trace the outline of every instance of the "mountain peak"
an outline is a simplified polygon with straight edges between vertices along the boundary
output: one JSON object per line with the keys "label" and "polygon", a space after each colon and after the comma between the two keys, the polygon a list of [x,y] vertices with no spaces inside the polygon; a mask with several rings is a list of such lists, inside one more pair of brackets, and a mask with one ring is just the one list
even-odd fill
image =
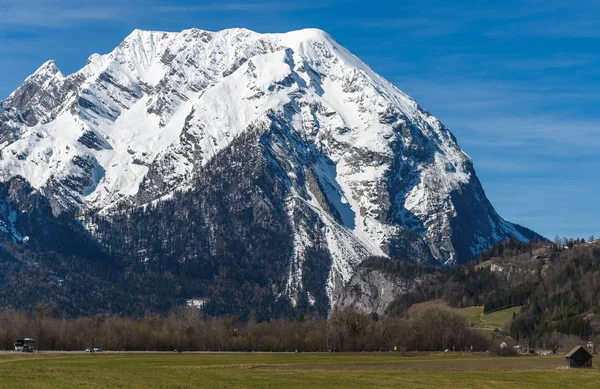
{"label": "mountain peak", "polygon": [[123,43],[128,42],[136,41],[147,39],[164,39],[180,34],[175,32],[168,32],[156,30],[150,30],[134,29],[123,41]]}
{"label": "mountain peak", "polygon": [[60,72],[58,68],[55,60],[52,59],[47,61],[38,68],[38,69],[33,73],[36,74],[43,72],[49,72],[53,74]]}
{"label": "mountain peak", "polygon": [[306,28],[304,29],[296,30],[284,33],[284,35],[293,36],[302,41],[334,41],[334,38],[330,34],[325,31],[321,29],[315,28]]}
{"label": "mountain peak", "polygon": [[39,78],[50,78],[56,76],[63,78],[62,72],[59,69],[55,61],[56,60],[48,60],[37,69],[30,77]]}

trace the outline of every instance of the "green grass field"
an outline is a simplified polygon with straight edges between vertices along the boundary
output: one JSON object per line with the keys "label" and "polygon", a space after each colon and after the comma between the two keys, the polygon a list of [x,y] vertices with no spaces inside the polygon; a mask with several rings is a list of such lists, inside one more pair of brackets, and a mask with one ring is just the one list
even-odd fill
{"label": "green grass field", "polygon": [[503,329],[505,325],[512,320],[513,313],[518,313],[522,307],[514,307],[495,312],[488,314],[483,314],[483,306],[474,306],[460,309],[461,312],[466,315],[473,325],[484,327],[490,329],[494,329],[496,328]]}
{"label": "green grass field", "polygon": [[26,355],[8,354],[0,355],[0,388],[230,388],[388,388],[397,386],[415,388],[583,388],[597,388],[600,381],[600,369],[565,370],[563,357],[501,357],[452,355],[428,356],[421,354],[406,356],[388,353],[326,354],[135,354],[106,354],[80,354],[74,355],[48,354]]}

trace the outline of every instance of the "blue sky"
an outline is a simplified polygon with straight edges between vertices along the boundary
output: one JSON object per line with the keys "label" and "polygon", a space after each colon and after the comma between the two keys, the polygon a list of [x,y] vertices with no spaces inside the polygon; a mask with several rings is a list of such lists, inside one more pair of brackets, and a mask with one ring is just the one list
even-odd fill
{"label": "blue sky", "polygon": [[176,31],[193,27],[212,30],[234,27],[243,27],[262,32],[280,32],[309,27],[323,28],[376,71],[411,95],[452,130],[464,150],[474,159],[476,170],[489,198],[502,216],[552,238],[556,235],[577,237],[600,236],[600,209],[598,205],[600,158],[600,1],[402,1],[354,1],[314,0],[292,1],[256,0],[211,2],[201,1],[146,1],[0,0],[0,99],[6,97],[28,75],[48,59],[55,59],[64,74],[68,74],[82,67],[90,54],[110,52],[134,28]]}

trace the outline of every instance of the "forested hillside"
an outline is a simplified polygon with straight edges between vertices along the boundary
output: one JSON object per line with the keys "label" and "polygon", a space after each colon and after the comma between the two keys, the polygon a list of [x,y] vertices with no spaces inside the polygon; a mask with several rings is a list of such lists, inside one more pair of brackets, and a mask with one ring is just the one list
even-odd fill
{"label": "forested hillside", "polygon": [[[594,241],[586,243],[583,239],[558,241],[554,243],[543,241],[524,243],[513,240],[505,241],[482,253],[477,261],[464,266],[451,269],[412,269],[419,274],[430,273],[429,277],[422,277],[409,292],[398,296],[387,308],[386,313],[393,315],[405,315],[413,304],[435,300],[440,300],[453,307],[484,306],[484,314],[512,307],[523,307],[514,316],[511,324],[506,330],[516,340],[528,341],[532,345],[540,345],[549,339],[570,335],[589,340],[600,334],[600,255],[600,242]],[[396,268],[386,258],[364,263],[372,267],[374,262],[389,274],[393,274]]]}

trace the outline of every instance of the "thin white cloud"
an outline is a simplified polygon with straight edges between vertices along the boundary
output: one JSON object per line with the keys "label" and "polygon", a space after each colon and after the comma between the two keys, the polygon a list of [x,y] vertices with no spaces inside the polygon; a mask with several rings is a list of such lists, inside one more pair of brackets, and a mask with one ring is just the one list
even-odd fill
{"label": "thin white cloud", "polygon": [[168,3],[164,5],[158,5],[152,9],[158,12],[178,13],[183,12],[218,12],[222,11],[243,12],[275,12],[320,9],[329,7],[337,2],[331,1],[308,1],[262,1],[254,2],[250,1],[242,2],[229,2],[225,1],[207,4],[181,5],[174,5]]}
{"label": "thin white cloud", "polygon": [[[600,119],[582,118],[575,112],[569,112],[569,106],[576,106],[578,101],[586,102],[599,97],[591,90],[581,89],[577,90],[525,89],[519,84],[497,81],[475,81],[465,80],[459,81],[427,80],[405,78],[397,80],[397,84],[408,93],[412,95],[455,132],[461,144],[493,148],[510,147],[530,147],[543,141],[545,148],[540,152],[559,153],[578,152],[595,152],[600,145]],[[554,108],[562,105],[560,110]]]}
{"label": "thin white cloud", "polygon": [[31,27],[54,28],[65,28],[72,27],[72,23],[77,23],[93,21],[105,21],[122,19],[135,10],[126,3],[109,0],[97,3],[68,0],[55,0],[51,1],[35,0],[0,0],[0,7],[2,11],[0,14],[0,27],[10,28],[27,26]]}
{"label": "thin white cloud", "polygon": [[241,13],[245,12],[260,13],[292,12],[294,11],[325,8],[337,3],[332,0],[326,1],[315,1],[311,0],[303,1],[249,1],[245,2],[233,1],[209,2],[191,5],[176,4],[172,2],[161,0],[150,1],[132,0],[128,2],[115,0],[94,1],[60,0],[0,0],[0,29],[18,26],[25,26],[43,28],[71,28],[75,24],[104,21],[115,22],[127,22],[134,18],[150,17],[163,14],[190,13],[215,13],[224,12]]}
{"label": "thin white cloud", "polygon": [[492,28],[485,34],[490,37],[511,39],[525,37],[570,38],[600,38],[600,3],[596,1],[583,1],[551,0],[549,1],[528,1],[523,4],[523,9],[529,11],[528,17],[516,19],[505,25]]}
{"label": "thin white cloud", "polygon": [[376,19],[356,20],[344,20],[343,23],[354,25],[361,28],[367,29],[390,30],[400,31],[404,36],[413,38],[428,39],[456,33],[464,30],[465,24],[463,20],[457,19],[441,19],[424,16],[410,16],[408,17],[380,18]]}

